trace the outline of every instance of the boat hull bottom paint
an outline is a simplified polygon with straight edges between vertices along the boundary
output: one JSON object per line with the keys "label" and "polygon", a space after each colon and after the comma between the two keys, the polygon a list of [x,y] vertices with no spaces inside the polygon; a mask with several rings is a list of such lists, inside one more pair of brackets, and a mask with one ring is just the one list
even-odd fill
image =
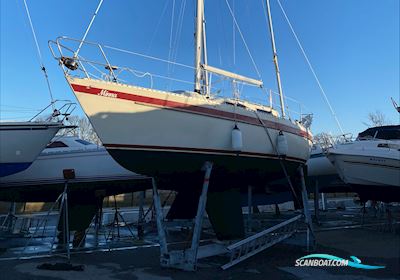
{"label": "boat hull bottom paint", "polygon": [[23,162],[21,163],[0,163],[0,177],[2,177],[17,173],[22,171],[28,168],[31,164],[31,162]]}
{"label": "boat hull bottom paint", "polygon": [[[125,193],[129,193],[151,189],[151,179],[136,179],[134,180],[117,180],[112,182],[102,181],[75,183],[72,179],[68,185],[68,193],[74,196],[83,198],[88,197],[103,197]],[[64,191],[65,183],[58,183],[56,184],[45,184],[37,185],[0,187],[0,201],[23,202],[54,202],[60,194]]]}
{"label": "boat hull bottom paint", "polygon": [[[235,188],[247,188],[249,186],[265,188],[270,182],[281,179],[285,177],[284,173],[278,158],[252,157],[229,155],[174,152],[133,150],[119,149],[108,149],[109,153],[120,165],[129,170],[142,174],[155,177],[157,179],[159,188],[176,190],[201,187],[204,179],[204,172],[200,170],[206,161],[214,162],[210,180],[209,191],[220,191]],[[303,162],[295,160],[281,160],[289,175],[294,175]]]}

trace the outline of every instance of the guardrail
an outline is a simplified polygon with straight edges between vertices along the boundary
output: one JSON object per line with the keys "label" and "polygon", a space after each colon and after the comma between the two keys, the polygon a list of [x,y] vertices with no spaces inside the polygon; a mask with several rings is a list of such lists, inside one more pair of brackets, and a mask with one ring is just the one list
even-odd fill
{"label": "guardrail", "polygon": [[[194,72],[194,67],[181,63],[126,50],[97,43],[75,39],[63,36],[48,42],[51,53],[61,66],[65,75],[75,76],[134,85],[141,86],[153,89],[156,85],[157,79],[157,88],[162,90],[171,91],[171,87],[185,91],[193,91],[194,86],[194,82],[187,79],[187,77],[193,78],[193,72],[187,73],[179,72],[184,78],[171,77],[170,71],[167,75],[158,74],[129,67],[123,66],[117,66],[111,63],[111,60],[104,49],[111,51],[133,56],[152,61],[155,63],[161,63],[188,69]],[[204,91],[212,98],[238,98],[252,102],[256,101],[259,105],[268,106],[276,110],[280,109],[279,102],[274,102],[275,98],[276,92],[262,88],[262,98],[254,97],[256,94],[251,94],[253,90],[257,90],[258,95],[260,89],[252,85],[225,77],[220,75],[205,72],[204,75],[209,75],[209,85],[204,85],[207,89]],[[285,109],[288,113],[290,119],[302,120],[306,108],[298,101],[290,97],[285,97],[286,104],[292,103],[291,108],[299,107],[293,111],[287,104]],[[80,50],[79,55],[75,50],[79,46],[83,46]],[[157,67],[158,71],[162,67]],[[122,61],[125,63],[126,59]]]}

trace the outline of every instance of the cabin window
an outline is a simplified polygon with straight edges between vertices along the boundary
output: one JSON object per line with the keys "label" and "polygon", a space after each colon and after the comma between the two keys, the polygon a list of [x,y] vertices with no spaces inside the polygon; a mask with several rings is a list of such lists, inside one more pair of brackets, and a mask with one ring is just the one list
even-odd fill
{"label": "cabin window", "polygon": [[262,109],[257,109],[257,111],[262,113],[271,114],[271,111],[267,111]]}
{"label": "cabin window", "polygon": [[379,139],[390,140],[399,140],[400,138],[400,126],[398,125],[396,126],[388,126],[376,127],[370,128],[360,133],[359,132],[358,139],[361,140],[375,138]]}
{"label": "cabin window", "polygon": [[240,108],[247,108],[246,106],[240,103],[236,103],[236,104],[232,102],[226,101],[224,101],[224,104],[232,106],[236,106]]}
{"label": "cabin window", "polygon": [[386,143],[381,143],[377,145],[377,147],[384,148],[389,148],[389,145]]}
{"label": "cabin window", "polygon": [[376,138],[380,139],[391,140],[399,140],[400,138],[400,130],[382,130],[377,133]]}
{"label": "cabin window", "polygon": [[60,141],[55,141],[50,143],[45,147],[48,148],[56,148],[69,147],[66,144]]}
{"label": "cabin window", "polygon": [[77,142],[84,145],[90,145],[93,144],[85,140],[80,139],[76,139],[78,140],[74,140]]}

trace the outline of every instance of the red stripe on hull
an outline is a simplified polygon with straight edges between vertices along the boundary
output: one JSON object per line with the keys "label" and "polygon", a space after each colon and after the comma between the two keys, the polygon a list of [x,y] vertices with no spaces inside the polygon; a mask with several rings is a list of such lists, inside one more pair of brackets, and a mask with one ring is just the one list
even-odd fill
{"label": "red stripe on hull", "polygon": [[[259,126],[263,126],[258,118],[248,116],[214,109],[195,105],[188,105],[184,103],[156,98],[121,92],[116,91],[106,90],[111,94],[115,94],[116,98],[126,100],[168,108],[188,112],[212,116],[246,123]],[[266,127],[273,129],[280,130],[312,140],[312,136],[305,131],[267,120],[261,120]],[[71,86],[74,91],[88,94],[99,95],[102,90],[103,89],[75,84],[71,84]]]}

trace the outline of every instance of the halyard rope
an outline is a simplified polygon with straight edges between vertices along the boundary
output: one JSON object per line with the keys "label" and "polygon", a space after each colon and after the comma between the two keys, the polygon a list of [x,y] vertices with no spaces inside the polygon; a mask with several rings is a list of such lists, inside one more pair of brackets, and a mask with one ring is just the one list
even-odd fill
{"label": "halyard rope", "polygon": [[336,114],[327,96],[313,67],[301,43],[289,19],[280,1],[281,0],[277,0],[277,1],[282,12],[287,22],[296,41],[308,65],[310,70],[312,73],[315,79],[325,101],[329,108],[329,109],[337,124],[341,133],[345,134]]}

